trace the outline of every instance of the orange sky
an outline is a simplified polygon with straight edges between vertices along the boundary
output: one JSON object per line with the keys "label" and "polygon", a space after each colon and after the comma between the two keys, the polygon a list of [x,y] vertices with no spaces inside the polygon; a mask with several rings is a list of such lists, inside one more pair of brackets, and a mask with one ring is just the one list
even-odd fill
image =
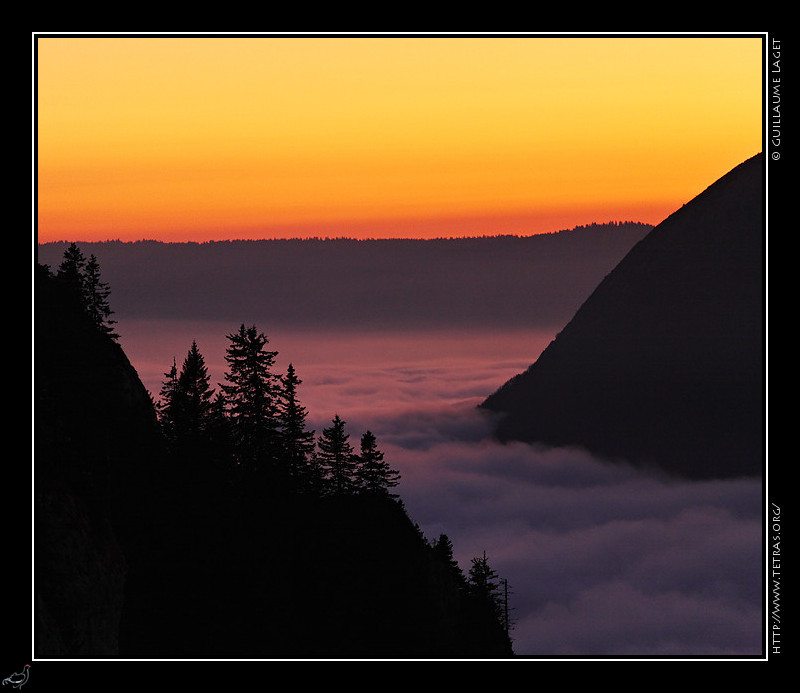
{"label": "orange sky", "polygon": [[201,37],[115,36],[65,37],[35,36],[36,74],[37,240],[199,240],[298,236],[411,237],[544,232],[592,222],[635,220],[657,223],[737,164],[762,150],[762,37],[467,37]]}

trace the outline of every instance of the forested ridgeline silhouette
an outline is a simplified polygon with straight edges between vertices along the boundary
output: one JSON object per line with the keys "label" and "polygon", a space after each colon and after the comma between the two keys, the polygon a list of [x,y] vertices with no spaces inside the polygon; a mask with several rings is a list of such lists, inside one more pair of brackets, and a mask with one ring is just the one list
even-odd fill
{"label": "forested ridgeline silhouette", "polygon": [[268,338],[255,326],[242,325],[228,335],[225,382],[211,385],[197,343],[188,344],[184,362],[168,364],[157,401],[144,387],[115,338],[108,286],[74,243],[69,245],[57,270],[37,265],[35,280],[35,455],[34,460],[35,656],[45,658],[119,657],[136,658],[473,658],[512,656],[508,608],[502,582],[484,555],[475,558],[466,574],[454,559],[452,543],[445,534],[430,542],[410,519],[396,490],[400,481],[369,430],[354,443],[338,414],[321,432],[307,430],[299,376],[290,365],[285,373],[275,373]]}
{"label": "forested ridgeline silhouette", "polygon": [[[636,222],[612,222],[526,237],[510,236],[424,240],[402,239],[361,240],[335,239],[228,241],[201,243],[166,243],[153,241],[80,243],[83,249],[98,255],[106,278],[115,288],[115,311],[126,318],[229,320],[231,304],[254,321],[267,320],[271,326],[310,325],[314,327],[412,327],[466,326],[482,328],[561,325],[632,246],[653,227]],[[37,247],[39,263],[56,265],[69,243],[46,243]]]}
{"label": "forested ridgeline silhouette", "polygon": [[499,439],[585,447],[599,455],[657,467],[673,475],[702,479],[761,475],[765,449],[764,310],[764,159],[761,153],[740,164],[662,222],[630,251],[589,297],[535,363],[503,385],[481,405],[500,416],[496,432]]}

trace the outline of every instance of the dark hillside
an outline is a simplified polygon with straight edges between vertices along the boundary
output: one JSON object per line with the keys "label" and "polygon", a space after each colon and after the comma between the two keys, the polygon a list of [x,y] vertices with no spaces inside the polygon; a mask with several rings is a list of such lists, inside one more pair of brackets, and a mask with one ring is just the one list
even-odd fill
{"label": "dark hillside", "polygon": [[35,505],[34,509],[35,593],[35,657],[40,658],[209,658],[504,657],[513,655],[506,631],[447,569],[397,500],[388,496],[319,497],[272,489],[253,477],[244,482],[228,469],[172,456],[161,434],[153,404],[121,348],[112,338],[97,331],[49,273],[38,271],[35,289]]}
{"label": "dark hillside", "polygon": [[764,231],[763,158],[760,154],[738,166],[652,230],[600,284],[536,362],[489,397],[481,406],[502,416],[496,430],[499,439],[582,446],[604,456],[655,465],[675,474],[701,478],[760,474],[763,461]]}
{"label": "dark hillside", "polygon": [[135,536],[155,503],[158,487],[154,480],[162,449],[151,400],[118,344],[95,329],[75,301],[50,279],[39,272],[35,284],[34,463],[35,504],[34,513],[34,543],[36,608],[35,649],[37,656],[112,656],[118,653],[119,626],[124,604],[125,577],[131,553],[122,545],[124,535]]}

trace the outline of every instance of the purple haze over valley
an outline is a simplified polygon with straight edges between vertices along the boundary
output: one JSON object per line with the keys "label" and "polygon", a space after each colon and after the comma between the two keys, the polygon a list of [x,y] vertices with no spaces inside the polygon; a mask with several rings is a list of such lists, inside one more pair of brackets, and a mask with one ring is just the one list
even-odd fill
{"label": "purple haze over valley", "polygon": [[[411,517],[431,541],[443,532],[452,539],[459,564],[466,573],[473,557],[486,553],[493,568],[510,583],[514,648],[517,655],[758,655],[762,647],[762,489],[759,481],[686,482],[594,459],[582,450],[540,448],[522,444],[502,445],[489,441],[490,421],[475,407],[499,385],[528,366],[555,336],[556,330],[495,330],[488,334],[476,329],[369,331],[277,327],[256,323],[278,354],[276,371],[284,371],[290,360],[303,381],[298,394],[309,411],[309,426],[319,434],[336,413],[345,420],[354,445],[367,428],[375,433],[388,461],[403,475],[398,490]],[[238,324],[120,319],[121,344],[154,397],[174,356],[179,366],[195,338],[216,386],[224,378],[225,335],[236,330]]]}

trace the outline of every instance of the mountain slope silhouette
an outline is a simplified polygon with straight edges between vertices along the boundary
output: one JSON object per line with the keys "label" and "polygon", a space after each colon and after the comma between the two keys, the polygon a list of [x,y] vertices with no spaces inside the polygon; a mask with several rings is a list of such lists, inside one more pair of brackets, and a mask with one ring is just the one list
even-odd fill
{"label": "mountain slope silhouette", "polygon": [[500,440],[535,442],[556,446],[579,446],[606,457],[659,468],[687,478],[710,478],[760,475],[763,456],[763,255],[764,235],[763,154],[743,162],[657,226],[628,253],[582,305],[573,318],[529,369],[511,379],[479,406],[500,415],[495,433]]}
{"label": "mountain slope silhouette", "polygon": [[35,274],[34,509],[35,650],[37,658],[66,659],[122,658],[129,659],[438,658],[492,658],[513,656],[511,641],[496,613],[473,595],[442,552],[424,537],[398,498],[368,494],[332,496],[288,492],[256,475],[242,476],[231,463],[171,453],[157,421],[155,405],[121,346],[97,327],[72,291],[39,265]]}

